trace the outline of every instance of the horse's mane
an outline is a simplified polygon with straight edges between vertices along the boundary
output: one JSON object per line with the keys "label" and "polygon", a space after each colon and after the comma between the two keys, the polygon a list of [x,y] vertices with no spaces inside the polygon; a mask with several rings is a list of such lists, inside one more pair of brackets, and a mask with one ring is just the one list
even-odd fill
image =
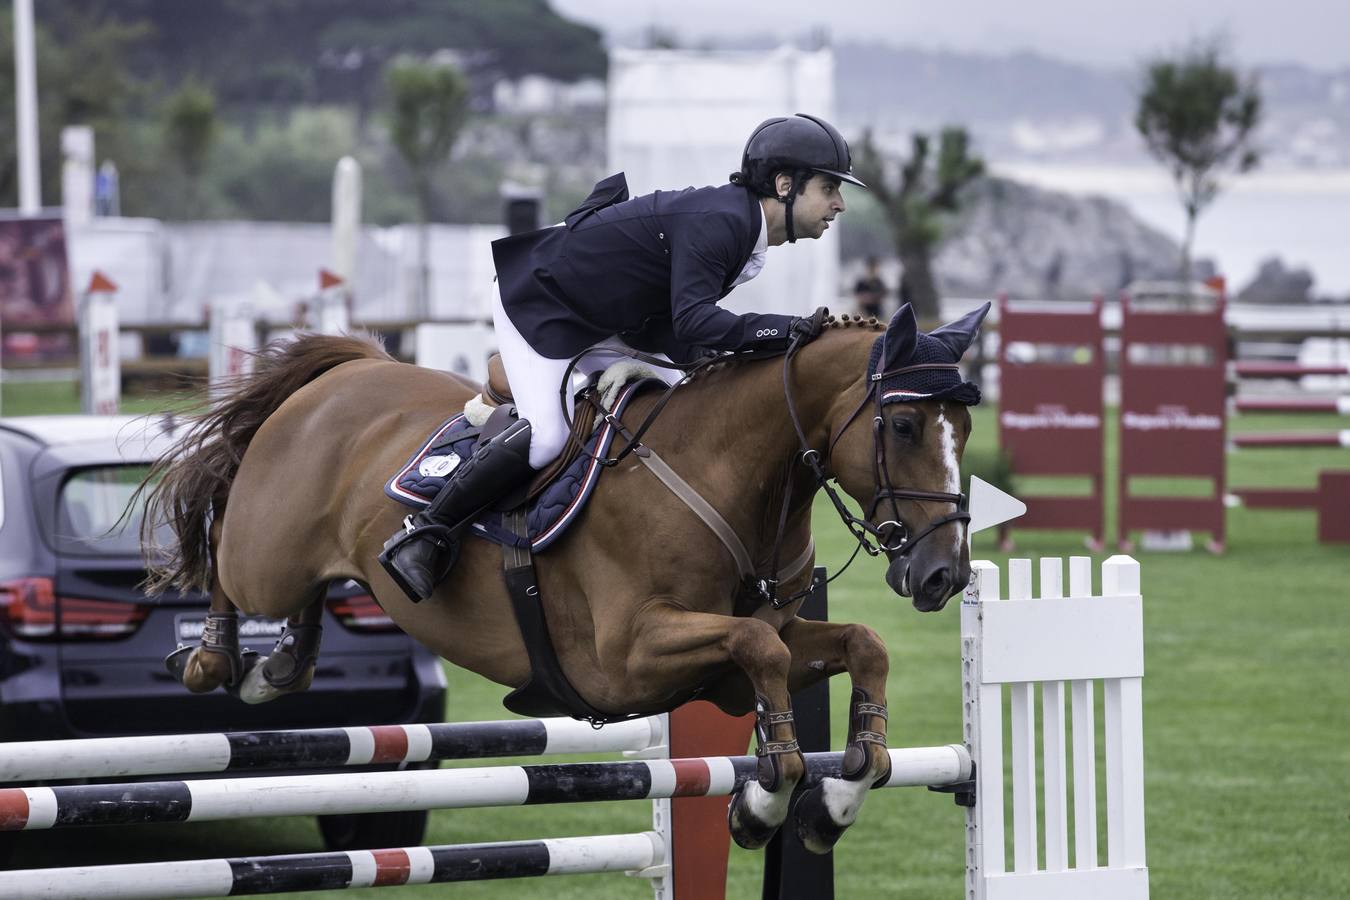
{"label": "horse's mane", "polygon": [[[698,384],[714,377],[721,378],[729,376],[720,373],[733,373],[749,365],[763,361],[765,357],[729,355],[698,370],[690,379],[689,384]],[[837,317],[833,315],[828,316],[825,323],[826,330],[835,331],[855,328],[861,331],[881,332],[885,330],[887,324],[872,316],[864,318],[860,315],[843,314]],[[781,355],[770,357],[771,359],[781,359]]]}

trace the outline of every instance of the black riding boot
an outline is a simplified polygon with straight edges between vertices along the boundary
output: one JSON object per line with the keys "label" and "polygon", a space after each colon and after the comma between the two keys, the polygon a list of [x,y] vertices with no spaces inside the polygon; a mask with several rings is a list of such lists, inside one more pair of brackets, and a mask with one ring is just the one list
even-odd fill
{"label": "black riding boot", "polygon": [[473,456],[462,462],[427,508],[406,518],[403,529],[387,541],[378,559],[386,571],[414,603],[429,597],[438,583],[448,574],[458,557],[458,532],[486,507],[529,478],[534,472],[528,461],[530,426],[528,420],[518,420],[494,438],[480,446]]}

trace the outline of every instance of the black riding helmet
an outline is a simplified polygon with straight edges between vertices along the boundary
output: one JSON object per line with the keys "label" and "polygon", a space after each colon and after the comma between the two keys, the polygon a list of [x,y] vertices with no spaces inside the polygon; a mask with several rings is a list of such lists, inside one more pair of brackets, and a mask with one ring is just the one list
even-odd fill
{"label": "black riding helmet", "polygon": [[[865,184],[852,174],[850,150],[846,141],[832,125],[816,117],[800,113],[791,117],[774,117],[760,124],[750,135],[743,152],[740,171],[732,174],[729,180],[767,197],[775,197],[785,204],[787,216],[787,240],[795,243],[792,209],[795,197],[814,173],[821,173],[864,188]],[[779,171],[792,174],[793,184],[786,197],[777,197],[774,177]]]}

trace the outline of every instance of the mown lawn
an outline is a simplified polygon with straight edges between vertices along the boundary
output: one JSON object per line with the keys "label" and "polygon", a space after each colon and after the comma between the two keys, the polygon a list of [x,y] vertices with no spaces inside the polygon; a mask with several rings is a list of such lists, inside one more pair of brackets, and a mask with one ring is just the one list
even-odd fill
{"label": "mown lawn", "polygon": [[[1154,898],[1329,898],[1350,896],[1350,757],[1349,548],[1317,545],[1313,512],[1230,510],[1227,554],[1141,552],[1146,623],[1145,719],[1148,859]],[[923,616],[884,587],[881,563],[864,558],[830,588],[831,618],[866,621],[880,632],[891,650],[891,733],[893,746],[953,743],[960,735],[957,608]],[[911,789],[874,792],[860,820],[836,850],[837,897],[956,898],[962,893],[962,816],[949,797]],[[312,820],[294,819],[24,835],[18,864],[43,865],[311,851],[322,849]],[[453,843],[619,832],[649,828],[650,804],[634,803],[433,812],[426,843]],[[645,882],[608,875],[401,889],[404,896],[540,897],[591,899],[648,896]],[[1229,487],[1265,485],[1312,486],[1319,467],[1350,466],[1345,450],[1247,450],[1229,457]],[[500,688],[452,669],[449,719],[503,718]],[[5,385],[4,413],[72,410],[78,405],[71,386]],[[1065,556],[1085,553],[1080,535],[1069,533],[1018,534],[1018,556]],[[834,568],[847,557],[847,536],[825,504],[817,507],[818,561]],[[733,848],[728,897],[758,897],[760,856]],[[1337,428],[1336,417],[1251,416],[1234,421],[1234,430]],[[974,447],[989,450],[995,441],[993,410],[978,409]],[[835,747],[842,742],[847,682],[833,683]],[[1005,563],[988,536],[977,538],[975,556]]]}

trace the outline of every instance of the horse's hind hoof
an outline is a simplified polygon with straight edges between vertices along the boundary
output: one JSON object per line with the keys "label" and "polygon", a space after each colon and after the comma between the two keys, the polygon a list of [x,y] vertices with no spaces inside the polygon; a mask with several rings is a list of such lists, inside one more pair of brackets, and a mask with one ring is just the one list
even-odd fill
{"label": "horse's hind hoof", "polygon": [[[751,781],[733,796],[728,807],[728,828],[737,845],[748,850],[763,849],[776,834],[786,816],[786,806],[790,792],[783,792],[781,796],[764,791],[757,782]],[[769,820],[755,813],[750,795],[757,792],[768,803]],[[782,816],[772,821],[778,806],[782,806]]]}
{"label": "horse's hind hoof", "polygon": [[[805,848],[814,853],[821,854],[830,852],[849,826],[855,821],[860,808],[860,797],[854,798],[853,783],[837,779],[827,779],[803,793],[798,799],[794,808],[796,834]],[[833,781],[838,788],[827,797],[827,785]]]}

